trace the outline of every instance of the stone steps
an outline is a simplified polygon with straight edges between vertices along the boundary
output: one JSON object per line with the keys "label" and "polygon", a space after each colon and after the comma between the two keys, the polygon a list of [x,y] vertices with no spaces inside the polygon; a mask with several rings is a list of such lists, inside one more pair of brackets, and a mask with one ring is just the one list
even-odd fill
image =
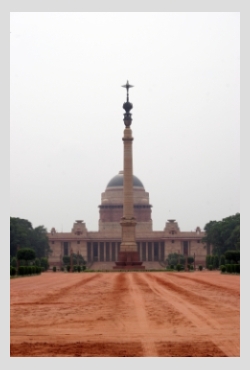
{"label": "stone steps", "polygon": [[[93,263],[90,268],[92,270],[113,270],[114,265],[115,267],[115,262],[93,262]],[[146,261],[148,262],[143,262],[142,266],[145,266],[145,269],[148,270],[165,270],[166,268],[162,266],[159,262],[155,261]]]}

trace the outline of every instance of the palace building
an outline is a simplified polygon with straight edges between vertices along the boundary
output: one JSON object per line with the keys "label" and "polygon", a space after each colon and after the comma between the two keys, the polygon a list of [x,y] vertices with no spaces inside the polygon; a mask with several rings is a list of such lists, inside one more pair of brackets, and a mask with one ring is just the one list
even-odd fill
{"label": "palace building", "polygon": [[[121,171],[109,181],[105,190],[101,195],[101,203],[99,206],[99,231],[88,231],[84,220],[76,220],[72,228],[71,232],[57,232],[54,227],[49,234],[49,241],[52,252],[49,257],[49,262],[51,266],[61,266],[63,255],[70,255],[71,251],[76,254],[81,254],[87,262],[92,262],[117,261],[118,256],[120,249],[122,230],[120,223],[123,213],[123,171]],[[164,230],[160,231],[153,231],[151,213],[152,206],[149,200],[149,193],[145,191],[142,181],[133,174],[134,215],[136,220],[136,238],[137,248],[141,261],[165,261],[169,253],[178,253],[190,256],[195,256],[196,264],[205,264],[205,260],[207,252],[201,240],[205,234],[197,226],[196,231],[190,232],[181,231],[178,224],[175,220],[167,220]]]}
{"label": "palace building", "polygon": [[[123,138],[124,146],[124,156],[123,171],[121,171],[109,181],[105,190],[101,195],[101,203],[99,207],[99,231],[88,231],[85,221],[76,219],[71,232],[57,232],[54,227],[49,234],[49,240],[51,251],[49,258],[50,265],[61,267],[64,255],[68,256],[73,253],[82,255],[89,264],[96,262],[113,262],[114,268],[118,268],[122,265],[132,268],[134,263],[138,266],[145,262],[164,262],[170,253],[177,253],[187,256],[195,256],[195,263],[204,265],[207,251],[201,240],[205,234],[197,227],[194,232],[181,231],[176,220],[171,219],[166,222],[164,230],[155,232],[152,227],[151,206],[148,195],[141,180],[133,174],[133,158],[132,144],[133,140],[131,127],[132,121],[131,111],[133,106],[129,99],[129,88],[134,87],[128,83],[124,86],[127,90],[127,101],[123,104],[125,129]],[[146,268],[141,265],[141,269]]]}

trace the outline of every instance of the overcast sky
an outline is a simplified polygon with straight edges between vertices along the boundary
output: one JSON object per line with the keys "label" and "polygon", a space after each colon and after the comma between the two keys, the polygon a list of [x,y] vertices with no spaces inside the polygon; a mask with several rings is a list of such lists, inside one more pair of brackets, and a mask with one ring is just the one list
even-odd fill
{"label": "overcast sky", "polygon": [[33,226],[44,225],[49,231],[53,226],[59,231],[70,231],[75,220],[83,218],[89,231],[98,230],[99,208],[101,195],[110,179],[123,169],[123,104],[126,99],[126,90],[121,87],[128,80],[135,87],[130,90],[130,100],[133,104],[133,160],[134,174],[139,177],[149,195],[152,208],[153,230],[163,230],[168,219],[176,219],[182,231],[194,230],[199,225],[202,229],[209,220],[219,220],[240,211],[240,13],[174,13],[170,12],[152,13],[30,13],[11,13],[10,24],[10,216],[28,219]]}

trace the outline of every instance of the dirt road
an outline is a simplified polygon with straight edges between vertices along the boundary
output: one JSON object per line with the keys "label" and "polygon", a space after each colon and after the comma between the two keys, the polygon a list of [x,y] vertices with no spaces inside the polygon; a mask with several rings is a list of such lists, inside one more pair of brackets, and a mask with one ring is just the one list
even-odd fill
{"label": "dirt road", "polygon": [[193,273],[141,272],[79,273],[44,273],[39,276],[18,278],[10,280],[10,356],[112,356],[116,357],[121,356],[154,356],[203,357],[240,356],[240,277],[236,275],[223,275],[218,272],[191,272]]}

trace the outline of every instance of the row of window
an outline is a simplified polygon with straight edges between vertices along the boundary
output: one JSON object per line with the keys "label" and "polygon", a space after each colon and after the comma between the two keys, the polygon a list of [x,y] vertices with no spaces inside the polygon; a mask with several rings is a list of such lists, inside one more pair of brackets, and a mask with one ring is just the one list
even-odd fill
{"label": "row of window", "polygon": [[[77,241],[77,244],[80,244],[81,242],[82,241]],[[170,241],[173,243],[175,243],[175,240]],[[200,243],[200,240],[197,240],[197,243]],[[52,241],[52,244],[54,244],[54,241]]]}
{"label": "row of window", "polygon": [[[109,209],[118,208],[122,209],[123,207],[123,205],[99,205],[98,207],[102,209],[104,208],[106,209],[111,208]],[[134,208],[150,208],[153,206],[149,205],[134,205]]]}

